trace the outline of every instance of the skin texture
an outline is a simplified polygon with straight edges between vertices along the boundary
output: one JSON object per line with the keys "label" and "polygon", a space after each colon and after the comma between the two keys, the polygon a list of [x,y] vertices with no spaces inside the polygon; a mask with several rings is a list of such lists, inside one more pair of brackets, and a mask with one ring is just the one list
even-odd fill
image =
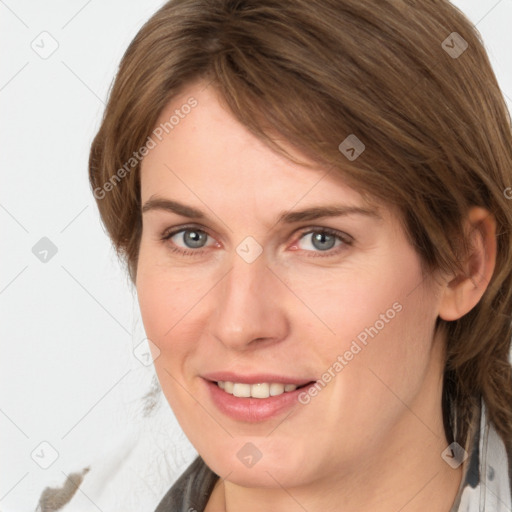
{"label": "skin texture", "polygon": [[[369,208],[358,192],[345,185],[341,177],[313,166],[305,169],[272,152],[233,118],[212,87],[200,82],[191,84],[167,106],[158,122],[167,120],[192,95],[199,104],[145,156],[141,171],[141,204],[157,198],[173,200],[204,211],[205,218],[191,219],[159,208],[145,210],[136,285],[146,334],[159,350],[153,347],[156,371],[165,396],[187,436],[211,469],[221,477],[208,504],[207,511],[335,511],[392,511],[449,510],[461,480],[461,467],[453,469],[439,456],[448,444],[442,424],[441,402],[444,340],[433,332],[437,316],[457,319],[477,304],[491,275],[495,256],[494,220],[485,210],[474,208],[468,221],[474,228],[475,252],[468,264],[468,276],[422,275],[419,256],[408,242],[395,212],[380,204],[375,215],[350,214],[288,224],[275,223],[281,213],[315,206],[346,205]],[[211,401],[201,374],[224,369],[242,374],[265,372],[318,380],[366,327],[373,326],[395,303],[402,307],[307,405],[298,404],[280,416],[258,423],[239,422],[221,413]],[[185,226],[207,232],[206,246],[198,249],[187,247],[182,232],[165,241],[161,236]],[[313,244],[311,232],[323,228],[337,229],[348,243],[336,238],[336,245],[327,251]],[[250,264],[236,253],[237,246],[250,235],[263,247],[263,253]],[[253,467],[244,467],[236,454],[247,442],[255,444],[263,456]],[[180,254],[172,249],[185,250],[191,254]]]}

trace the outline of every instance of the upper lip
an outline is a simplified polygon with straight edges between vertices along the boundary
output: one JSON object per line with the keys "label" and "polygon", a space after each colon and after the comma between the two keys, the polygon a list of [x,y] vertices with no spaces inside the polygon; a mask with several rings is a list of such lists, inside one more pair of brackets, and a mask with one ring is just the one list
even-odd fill
{"label": "upper lip", "polygon": [[222,371],[218,372],[214,372],[202,374],[203,378],[210,381],[215,382],[221,381],[226,382],[253,384],[262,383],[272,383],[293,384],[299,387],[314,381],[315,379],[306,379],[298,377],[293,377],[266,373],[250,374],[247,373],[243,374],[238,374],[226,371]]}

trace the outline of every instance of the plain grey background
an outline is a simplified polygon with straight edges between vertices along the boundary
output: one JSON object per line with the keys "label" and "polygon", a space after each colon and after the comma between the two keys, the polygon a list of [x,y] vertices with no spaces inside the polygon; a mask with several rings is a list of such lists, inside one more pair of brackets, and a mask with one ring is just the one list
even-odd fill
{"label": "plain grey background", "polygon": [[[101,226],[87,178],[88,149],[99,125],[107,94],[123,52],[144,21],[162,5],[161,1],[80,0],[47,2],[0,0],[0,80],[2,180],[0,191],[1,260],[0,275],[0,370],[3,384],[0,391],[0,512],[34,510],[40,493],[46,485],[61,485],[66,475],[94,461],[90,477],[103,460],[112,462],[99,477],[109,489],[93,487],[70,510],[108,510],[116,493],[125,512],[153,508],[165,490],[191,460],[195,453],[177,425],[165,399],[156,419],[142,419],[141,399],[150,386],[154,367],[144,365],[145,344],[135,296]],[[466,13],[481,32],[504,94],[512,107],[512,34],[512,0],[460,0],[453,2]]]}

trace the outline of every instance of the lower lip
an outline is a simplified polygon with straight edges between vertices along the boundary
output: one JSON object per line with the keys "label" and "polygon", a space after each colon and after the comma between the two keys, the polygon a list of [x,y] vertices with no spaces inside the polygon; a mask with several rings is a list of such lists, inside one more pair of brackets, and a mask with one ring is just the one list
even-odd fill
{"label": "lower lip", "polygon": [[203,379],[209,390],[211,398],[214,403],[220,411],[235,420],[254,423],[264,421],[277,416],[300,404],[298,398],[300,394],[307,391],[314,383],[292,391],[262,399],[250,397],[237,397],[226,392],[219,388],[216,383]]}

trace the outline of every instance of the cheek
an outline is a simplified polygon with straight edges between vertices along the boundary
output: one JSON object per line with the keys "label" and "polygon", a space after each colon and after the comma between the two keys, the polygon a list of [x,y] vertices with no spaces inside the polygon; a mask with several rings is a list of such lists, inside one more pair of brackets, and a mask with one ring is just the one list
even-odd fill
{"label": "cheek", "polygon": [[[359,336],[363,333],[365,342],[360,342],[361,337],[348,337],[343,339],[344,350],[333,350],[334,354],[343,354],[343,369],[334,380],[334,384],[329,394],[329,402],[337,406],[328,410],[326,423],[344,425],[342,438],[354,439],[366,443],[368,447],[377,447],[411,407],[414,411],[418,406],[417,397],[424,395],[426,385],[430,390],[429,394],[436,393],[428,376],[431,370],[432,338],[435,321],[421,297],[412,294],[407,298],[401,298],[400,303],[402,309],[384,324],[376,322],[374,313],[368,316],[364,329],[359,331]],[[387,306],[387,300],[383,299],[382,305]],[[377,307],[377,312],[383,311]],[[353,331],[359,330],[354,326]]]}
{"label": "cheek", "polygon": [[152,341],[161,343],[164,339],[173,338],[173,333],[185,324],[189,313],[200,300],[205,291],[200,287],[201,277],[192,279],[178,267],[172,268],[165,256],[165,252],[158,248],[153,247],[152,243],[142,238],[138,261],[136,287],[140,309],[146,333]]}
{"label": "cheek", "polygon": [[421,270],[416,256],[410,253],[397,258],[396,253],[388,257],[362,265],[358,262],[335,269],[328,270],[321,268],[306,270],[299,272],[288,270],[284,277],[290,289],[302,300],[302,304],[297,303],[292,322],[310,331],[317,330],[318,335],[324,338],[323,348],[326,353],[336,350],[348,349],[352,341],[357,339],[363,346],[374,339],[383,337],[386,332],[387,337],[399,341],[396,337],[390,335],[408,324],[414,327],[418,318],[426,317],[417,327],[420,331],[426,321],[432,318],[428,303],[429,298],[423,291]]}
{"label": "cheek", "polygon": [[167,331],[172,328],[175,322],[175,312],[176,305],[172,299],[164,283],[151,274],[145,273],[138,279],[137,286],[137,294],[142,318],[147,337],[163,351],[162,341]]}
{"label": "cheek", "polygon": [[[348,268],[329,276],[319,272],[317,276],[304,274],[293,284],[298,295],[315,315],[296,314],[295,321],[312,334],[322,332],[322,343],[310,348],[309,358],[321,362],[316,368],[333,384],[328,384],[333,402],[343,406],[332,411],[333,416],[344,415],[344,411],[351,411],[351,424],[367,425],[372,422],[372,414],[367,412],[379,410],[383,403],[392,403],[400,408],[401,404],[393,393],[405,400],[412,397],[421,386],[430,361],[432,340],[437,312],[437,297],[424,281],[417,255],[405,247],[399,257],[396,252],[371,266]],[[383,415],[394,413],[384,411]],[[354,421],[359,414],[359,421]]]}
{"label": "cheek", "polygon": [[191,350],[191,344],[187,342],[187,335],[183,330],[187,328],[188,322],[193,313],[193,306],[201,299],[201,290],[198,290],[195,281],[184,283],[178,279],[179,272],[171,272],[166,266],[154,261],[150,252],[145,250],[141,247],[137,272],[136,288],[141,315],[147,338],[155,344],[160,351],[159,357],[154,360],[155,368],[160,380],[165,379],[164,368],[173,374],[177,374],[176,369],[186,357],[187,351]]}
{"label": "cheek", "polygon": [[184,369],[195,347],[191,340],[190,325],[186,322],[191,318],[193,304],[198,302],[196,296],[201,294],[194,292],[193,284],[185,285],[176,281],[168,270],[152,264],[146,265],[147,260],[144,254],[140,254],[136,285],[140,310],[147,338],[158,348],[157,356],[154,360],[154,366],[161,388],[166,399],[178,420],[187,433],[194,426],[187,423],[191,412],[196,405],[184,388],[188,386],[184,379],[185,373]]}

